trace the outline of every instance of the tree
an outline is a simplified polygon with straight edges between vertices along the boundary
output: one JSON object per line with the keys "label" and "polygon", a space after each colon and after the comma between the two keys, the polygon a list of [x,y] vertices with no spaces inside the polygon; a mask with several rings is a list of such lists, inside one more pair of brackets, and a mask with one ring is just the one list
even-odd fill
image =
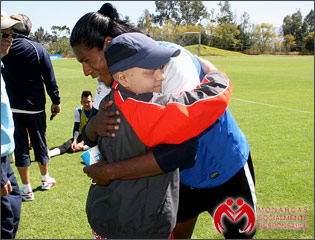
{"label": "tree", "polygon": [[312,9],[309,13],[304,19],[305,24],[306,22],[307,30],[306,28],[307,33],[314,32],[314,10]]}
{"label": "tree", "polygon": [[138,20],[137,28],[143,32],[144,32],[151,35],[153,32],[152,18],[153,18],[152,14],[150,14],[148,9],[145,9],[144,13],[143,14]]}
{"label": "tree", "polygon": [[219,25],[223,24],[228,23],[232,24],[233,22],[233,15],[230,8],[232,7],[228,1],[224,1],[224,3],[220,2],[219,3],[218,5],[220,6],[220,14],[218,14],[217,19],[217,21]]}
{"label": "tree", "polygon": [[34,36],[34,41],[39,42],[39,43],[43,40],[45,32],[43,28],[41,27],[40,27],[35,31]]}
{"label": "tree", "polygon": [[70,28],[65,25],[63,26],[57,26],[53,25],[51,29],[52,29],[52,33],[54,34],[54,39],[49,45],[48,49],[49,54],[60,54],[64,56],[71,56],[73,55],[71,46],[70,45],[69,37],[70,35]]}
{"label": "tree", "polygon": [[276,34],[275,29],[272,24],[263,23],[259,25],[255,25],[254,29],[252,33],[252,40],[251,40],[254,47],[256,47],[258,51],[258,53],[264,53],[266,52],[268,48],[270,48],[274,38],[276,37]]}
{"label": "tree", "polygon": [[126,16],[124,17],[124,21],[125,21],[129,24],[133,26],[135,29],[136,27],[136,25],[135,24],[131,22],[131,20],[130,16]]}
{"label": "tree", "polygon": [[234,50],[234,48],[239,42],[239,40],[235,37],[240,34],[240,32],[234,24],[229,23],[225,23],[218,26],[214,29],[215,41],[214,39],[215,43],[214,46],[225,49],[229,49]]}
{"label": "tree", "polygon": [[214,9],[211,9],[211,10],[208,16],[207,22],[205,24],[205,29],[203,33],[203,35],[206,35],[208,40],[208,42],[203,44],[205,44],[211,46],[213,45],[213,34],[215,26],[215,21],[216,23],[214,16]]}
{"label": "tree", "polygon": [[51,41],[52,43],[53,38],[54,37],[47,32],[46,30],[46,33],[42,27],[40,27],[34,32],[33,39],[33,40],[47,47],[48,46]]}
{"label": "tree", "polygon": [[295,47],[296,46],[295,37],[291,34],[287,34],[286,36],[285,34],[284,41],[284,45],[286,49],[286,51],[291,51],[292,47]]}
{"label": "tree", "polygon": [[69,38],[70,34],[70,28],[65,25],[63,26],[55,26],[55,25],[51,27],[52,33],[56,36],[57,40],[59,40],[64,37]]}
{"label": "tree", "polygon": [[66,56],[73,56],[72,48],[71,48],[69,39],[65,37],[64,37],[59,40],[52,43],[51,43],[47,49],[48,53],[51,54],[60,54],[65,57]]}
{"label": "tree", "polygon": [[314,32],[310,32],[303,40],[304,40],[304,44],[307,51],[312,52],[314,55]]}
{"label": "tree", "polygon": [[186,24],[195,25],[199,23],[204,19],[208,17],[209,15],[206,8],[202,2],[203,1],[178,1],[180,13],[180,16],[181,22],[185,20]]}
{"label": "tree", "polygon": [[156,9],[157,10],[155,10],[158,14],[154,16],[154,23],[158,23],[161,27],[162,26],[168,22],[170,20],[175,24],[181,21],[178,9],[178,5],[177,1],[167,1],[163,0],[165,1],[155,1]]}
{"label": "tree", "polygon": [[249,22],[250,17],[249,13],[245,12],[244,12],[241,17],[240,20],[240,25],[239,23],[240,28],[242,28],[244,32],[248,32],[250,25],[250,20]]}
{"label": "tree", "polygon": [[296,46],[300,48],[297,50],[302,50],[301,48],[303,44],[303,38],[305,37],[306,33],[306,23],[302,24],[302,15],[300,11],[299,9],[297,12],[292,14],[291,16],[287,15],[284,19],[283,21],[282,30],[283,36],[285,36],[289,34],[293,35],[295,37],[296,45]]}
{"label": "tree", "polygon": [[157,15],[154,16],[153,21],[155,23],[159,23],[160,26],[163,26],[168,20],[172,21],[173,25],[196,25],[201,21],[208,16],[207,10],[202,1],[155,1]]}
{"label": "tree", "polygon": [[241,51],[245,51],[245,50],[250,48],[250,40],[251,34],[249,30],[250,23],[249,20],[250,17],[248,13],[246,12],[244,12],[241,17],[241,21],[239,25],[237,26],[240,32],[240,34],[235,37],[239,40],[239,42],[237,46],[240,48]]}

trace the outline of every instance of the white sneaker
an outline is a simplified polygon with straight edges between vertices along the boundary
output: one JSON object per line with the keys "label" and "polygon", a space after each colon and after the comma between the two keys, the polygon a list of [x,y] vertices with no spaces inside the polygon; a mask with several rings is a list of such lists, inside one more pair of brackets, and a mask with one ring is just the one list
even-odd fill
{"label": "white sneaker", "polygon": [[34,200],[34,195],[32,191],[28,192],[24,189],[26,188],[21,188],[20,191],[21,196],[23,201],[30,201]]}
{"label": "white sneaker", "polygon": [[41,189],[44,190],[48,190],[56,184],[56,180],[54,178],[50,177],[47,177],[49,178],[45,181],[42,180],[41,185],[42,183]]}

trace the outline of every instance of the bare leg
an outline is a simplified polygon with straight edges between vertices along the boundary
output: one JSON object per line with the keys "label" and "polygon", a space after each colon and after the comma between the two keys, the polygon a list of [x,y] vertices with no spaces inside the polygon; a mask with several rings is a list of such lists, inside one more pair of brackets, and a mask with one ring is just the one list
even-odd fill
{"label": "bare leg", "polygon": [[196,216],[196,217],[189,220],[185,222],[179,223],[177,223],[175,228],[174,231],[174,238],[177,239],[190,239],[192,235],[194,229],[198,216]]}
{"label": "bare leg", "polygon": [[48,172],[48,163],[44,165],[42,165],[39,161],[38,164],[40,169],[41,175],[46,175]]}
{"label": "bare leg", "polygon": [[27,167],[17,167],[18,170],[23,184],[30,184],[30,168],[29,166]]}

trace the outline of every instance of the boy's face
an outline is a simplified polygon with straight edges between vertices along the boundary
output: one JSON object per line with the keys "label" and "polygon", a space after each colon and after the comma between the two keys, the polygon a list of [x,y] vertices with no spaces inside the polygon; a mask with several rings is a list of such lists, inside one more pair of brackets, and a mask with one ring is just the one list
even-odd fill
{"label": "boy's face", "polygon": [[122,72],[118,72],[116,76],[116,81],[121,85],[131,91],[135,93],[156,92],[162,92],[162,81],[165,79],[163,66],[159,68],[153,69],[145,69],[136,67],[128,69]]}
{"label": "boy's face", "polygon": [[93,103],[92,97],[90,96],[87,97],[83,96],[81,102],[82,105],[85,111],[91,111]]}

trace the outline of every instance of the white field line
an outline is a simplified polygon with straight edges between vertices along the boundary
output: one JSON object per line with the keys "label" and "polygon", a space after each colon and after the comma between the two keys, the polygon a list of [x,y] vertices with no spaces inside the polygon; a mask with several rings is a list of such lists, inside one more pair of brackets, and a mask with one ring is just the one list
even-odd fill
{"label": "white field line", "polygon": [[82,71],[82,69],[78,70],[80,69],[70,69],[59,67],[54,67],[54,70],[58,69],[57,70],[71,71],[77,72]]}
{"label": "white field line", "polygon": [[314,114],[314,112],[307,111],[295,109],[290,108],[281,106],[274,105],[262,103],[261,102],[257,102],[245,100],[244,99],[234,98],[232,96],[231,100],[232,99],[245,102],[261,105],[271,107],[278,108],[282,109],[287,110],[298,112],[305,113]]}

